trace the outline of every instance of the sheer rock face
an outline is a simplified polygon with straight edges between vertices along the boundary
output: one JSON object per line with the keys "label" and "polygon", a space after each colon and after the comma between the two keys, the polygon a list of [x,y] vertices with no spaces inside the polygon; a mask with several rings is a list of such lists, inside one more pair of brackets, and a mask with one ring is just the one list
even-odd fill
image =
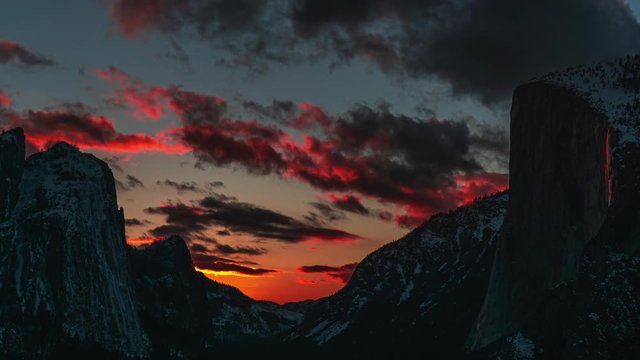
{"label": "sheer rock face", "polygon": [[[26,162],[18,190],[17,201],[0,233],[0,318],[0,352],[16,355],[22,353],[47,355],[60,349],[80,344],[127,356],[141,356],[148,352],[149,344],[138,317],[134,289],[128,273],[122,212],[118,209],[113,176],[107,165],[93,156],[81,153],[71,145],[59,143],[45,152],[33,155]],[[18,162],[25,149],[17,147]],[[23,145],[24,137],[17,141]]]}
{"label": "sheer rock face", "polygon": [[25,141],[22,129],[15,129],[0,134],[0,223],[6,221],[9,217],[13,208],[16,204],[19,184],[22,177],[25,161]]}
{"label": "sheer rock face", "polygon": [[291,336],[293,341],[314,343],[321,346],[318,354],[346,354],[357,358],[424,359],[460,359],[465,357],[464,340],[482,303],[488,282],[497,236],[502,226],[508,195],[501,193],[462,207],[450,213],[437,215],[398,241],[386,245],[366,257],[358,266],[347,285],[335,295],[319,301],[308,310],[304,320]]}
{"label": "sheer rock face", "polygon": [[608,189],[605,168],[607,161],[607,128],[605,118],[592,108],[587,101],[575,96],[571,91],[542,83],[535,83],[520,87],[515,92],[512,110],[510,180],[510,196],[509,208],[499,243],[486,302],[476,326],[483,330],[474,346],[481,347],[515,330],[534,313],[542,298],[558,284],[576,278],[584,245],[595,236],[602,225],[608,208]]}
{"label": "sheer rock face", "polygon": [[514,94],[511,129],[510,200],[503,231],[500,237],[487,296],[467,342],[470,349],[493,351],[501,358],[518,358],[518,346],[525,347],[532,357],[599,358],[637,354],[638,346],[630,346],[640,333],[640,285],[636,267],[640,262],[640,210],[640,57],[630,57],[612,62],[575,68],[549,75],[518,88]]}

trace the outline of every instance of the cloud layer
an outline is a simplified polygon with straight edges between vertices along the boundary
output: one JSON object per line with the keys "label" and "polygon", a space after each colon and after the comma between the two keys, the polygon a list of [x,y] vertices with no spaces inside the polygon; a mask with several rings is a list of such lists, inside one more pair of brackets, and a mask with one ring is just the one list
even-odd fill
{"label": "cloud layer", "polygon": [[[485,193],[503,190],[507,184],[507,175],[485,171],[478,154],[506,163],[509,145],[504,129],[485,125],[477,126],[472,130],[465,122],[432,118],[421,118],[393,113],[387,104],[372,108],[359,104],[346,113],[335,116],[308,102],[297,105],[287,101],[275,101],[267,106],[248,101],[241,102],[245,110],[255,113],[263,120],[236,118],[230,114],[228,102],[220,97],[193,92],[174,86],[148,86],[116,68],[111,67],[106,70],[97,70],[98,77],[114,84],[113,102],[126,105],[135,114],[144,114],[155,120],[170,113],[178,118],[181,126],[165,130],[166,134],[190,150],[198,160],[198,166],[208,165],[243,169],[252,175],[275,175],[305,183],[323,192],[332,192],[330,201],[332,209],[364,215],[372,215],[384,220],[389,219],[389,210],[371,210],[364,207],[361,200],[368,199],[402,208],[404,213],[396,215],[395,222],[408,227],[418,225],[433,213],[450,209]],[[328,220],[341,217],[340,213],[330,214],[326,205],[311,204],[318,210],[309,216],[320,222],[322,215]],[[161,183],[179,189],[182,184],[171,184]],[[141,102],[130,97],[146,99]]]}
{"label": "cloud layer", "polygon": [[[240,202],[234,198],[221,194],[212,193],[192,205],[168,203],[158,207],[146,208],[145,213],[165,216],[166,224],[150,230],[150,233],[154,236],[166,237],[172,235],[180,235],[186,238],[193,239],[197,237],[204,238],[203,233],[215,227],[221,227],[233,233],[250,235],[257,239],[273,240],[288,243],[297,243],[307,241],[353,241],[359,239],[358,236],[341,230],[317,226],[298,220],[286,215],[248,203]],[[216,243],[219,251],[229,253],[234,252],[239,253],[243,251],[239,248],[234,249],[221,247]],[[244,248],[245,253],[252,251],[248,248]]]}
{"label": "cloud layer", "polygon": [[258,0],[175,1],[167,0],[114,0],[111,9],[112,18],[122,33],[129,37],[156,30],[167,33],[180,33],[206,41],[226,51],[229,57],[221,60],[224,64],[261,69],[272,63],[289,64],[323,57],[340,63],[358,59],[373,63],[386,73],[414,77],[436,77],[449,83],[455,93],[472,95],[490,104],[507,99],[515,85],[534,76],[577,64],[605,59],[640,51],[640,26],[625,2],[616,0],[545,0],[522,2],[506,0],[464,1],[444,0],[400,0],[391,2],[379,0],[287,0],[270,2]]}

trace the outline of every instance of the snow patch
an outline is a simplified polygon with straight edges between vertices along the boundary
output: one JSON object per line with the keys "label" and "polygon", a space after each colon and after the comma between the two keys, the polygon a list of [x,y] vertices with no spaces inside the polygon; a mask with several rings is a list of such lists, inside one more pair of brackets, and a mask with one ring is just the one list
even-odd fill
{"label": "snow patch", "polygon": [[530,360],[534,359],[535,351],[535,345],[532,340],[527,338],[520,332],[516,333],[518,334],[512,336],[507,339],[511,344],[513,350],[514,360]]}
{"label": "snow patch", "polygon": [[638,76],[640,65],[640,57],[636,56],[605,63],[594,65],[581,66],[548,75],[540,79],[549,83],[573,90],[588,100],[591,104],[608,118],[609,125],[616,130],[618,137],[618,146],[629,142],[636,143],[640,142],[640,126],[638,126],[637,118],[640,111],[640,95],[629,84],[636,82],[640,83]]}
{"label": "snow patch", "polygon": [[399,305],[407,300],[411,295],[414,285],[413,281],[410,281],[405,288],[401,295],[399,299],[398,305]]}
{"label": "snow patch", "polygon": [[317,344],[323,344],[343,332],[349,325],[350,321],[342,322],[338,321],[330,323],[328,320],[324,320],[311,330],[308,333],[307,337],[313,337]]}

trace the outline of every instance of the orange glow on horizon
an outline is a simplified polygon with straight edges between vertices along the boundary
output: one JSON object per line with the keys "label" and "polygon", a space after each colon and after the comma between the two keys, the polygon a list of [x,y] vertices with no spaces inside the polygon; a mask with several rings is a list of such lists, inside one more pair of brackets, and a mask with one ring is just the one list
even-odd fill
{"label": "orange glow on horizon", "polygon": [[314,300],[325,297],[334,293],[341,289],[344,285],[343,283],[326,279],[323,274],[312,274],[302,277],[297,273],[293,271],[282,271],[272,274],[255,276],[226,271],[221,272],[195,268],[198,271],[202,272],[207,278],[220,283],[237,288],[246,295],[256,300],[272,301],[281,304],[309,300]]}
{"label": "orange glow on horizon", "polygon": [[160,237],[159,238],[145,237],[141,237],[137,238],[130,238],[126,240],[126,241],[128,245],[136,247],[148,245],[164,240],[164,238]]}
{"label": "orange glow on horizon", "polygon": [[202,273],[206,276],[210,278],[213,277],[225,277],[232,276],[250,278],[264,277],[266,275],[255,275],[245,274],[234,271],[216,271],[207,269],[203,269],[196,267],[194,267],[195,270]]}

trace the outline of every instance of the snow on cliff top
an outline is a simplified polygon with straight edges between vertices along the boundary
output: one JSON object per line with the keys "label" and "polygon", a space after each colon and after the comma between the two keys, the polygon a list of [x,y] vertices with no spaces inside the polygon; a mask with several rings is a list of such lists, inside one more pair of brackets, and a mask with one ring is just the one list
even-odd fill
{"label": "snow on cliff top", "polygon": [[115,190],[111,194],[106,183],[108,175],[106,166],[102,166],[100,160],[89,154],[82,153],[72,145],[62,142],[56,144],[46,151],[34,154],[27,161],[20,189],[22,201],[16,206],[15,213],[24,216],[35,211],[38,207],[38,199],[46,198],[46,211],[62,211],[73,218],[79,216],[87,220],[92,219],[101,219],[104,205],[112,209],[117,209]]}
{"label": "snow on cliff top", "polygon": [[640,143],[640,54],[598,64],[578,66],[544,76],[535,80],[549,83],[574,90],[587,99],[608,118],[609,125],[618,132],[618,144],[621,145],[628,142]]}

